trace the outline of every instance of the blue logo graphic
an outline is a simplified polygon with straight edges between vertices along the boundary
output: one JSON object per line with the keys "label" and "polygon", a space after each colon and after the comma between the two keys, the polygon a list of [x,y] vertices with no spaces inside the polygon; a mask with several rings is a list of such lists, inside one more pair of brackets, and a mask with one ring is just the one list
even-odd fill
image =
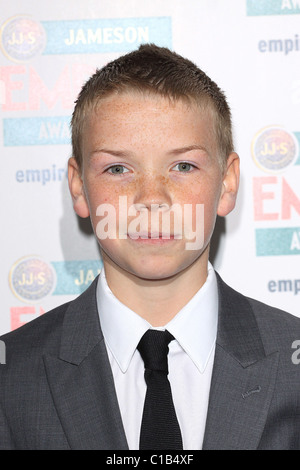
{"label": "blue logo graphic", "polygon": [[299,155],[299,147],[298,134],[296,135],[280,127],[274,126],[265,128],[259,131],[253,140],[252,145],[252,155],[255,162],[262,170],[272,173],[282,172],[292,165],[298,163]]}
{"label": "blue logo graphic", "polygon": [[16,171],[15,176],[17,183],[27,183],[31,184],[34,183],[38,183],[42,185],[42,186],[46,185],[50,183],[57,183],[63,181],[63,179],[67,178],[67,169],[58,167],[53,163],[51,167],[43,168],[34,168],[20,169]]}
{"label": "blue logo graphic", "polygon": [[71,141],[69,124],[70,126],[70,116],[52,116],[50,117],[39,117],[17,118],[9,118],[3,119],[4,146],[18,146],[41,145],[68,145]]}
{"label": "blue logo graphic", "polygon": [[81,260],[59,261],[46,262],[42,258],[35,256],[28,256],[17,261],[12,267],[9,274],[9,281],[10,287],[14,295],[20,300],[27,302],[37,302],[49,295],[79,295],[87,289],[101,271],[103,264],[102,260]]}
{"label": "blue logo graphic", "polygon": [[292,37],[291,35],[289,38],[274,38],[266,40],[260,40],[258,43],[258,48],[259,52],[265,54],[269,53],[273,54],[280,53],[286,55],[295,52],[299,52],[300,48],[299,36],[300,35],[296,34]]}
{"label": "blue logo graphic", "polygon": [[27,302],[35,302],[49,295],[53,291],[56,280],[55,272],[51,265],[40,258],[31,256],[17,261],[10,270],[9,279],[10,288],[15,296],[21,300]]}
{"label": "blue logo graphic", "polygon": [[[300,148],[300,132],[295,132],[293,133],[298,142],[298,148]],[[298,158],[295,163],[296,165],[300,165],[300,151],[298,157]]]}
{"label": "blue logo graphic", "polygon": [[256,256],[270,256],[293,255],[300,255],[300,227],[289,227],[287,228],[266,228],[256,229]]}
{"label": "blue logo graphic", "polygon": [[124,18],[80,20],[64,21],[45,21],[41,23],[47,34],[47,44],[43,54],[79,54],[116,52],[116,53],[128,51],[136,48],[142,43],[147,43],[152,42],[162,46],[171,47],[172,30],[170,17],[144,17],[140,18]]}
{"label": "blue logo graphic", "polygon": [[161,46],[172,47],[172,30],[171,17],[111,18],[63,21],[47,21],[39,22],[28,16],[19,15],[7,20],[2,26],[0,32],[0,43],[3,53],[11,60],[17,62],[27,62],[42,54],[50,55],[57,54],[119,53],[126,52],[134,49],[143,43],[155,43]]}
{"label": "blue logo graphic", "polygon": [[46,44],[46,34],[41,24],[28,16],[20,16],[18,15],[6,21],[2,26],[0,32],[0,43],[3,53],[11,60],[17,62],[27,62],[33,59],[42,53]]}
{"label": "blue logo graphic", "polygon": [[51,263],[56,273],[57,280],[56,287],[52,295],[78,295],[86,290],[100,272],[103,265],[102,260],[72,260],[70,261],[54,261]]}
{"label": "blue logo graphic", "polygon": [[300,4],[299,0],[247,0],[247,15],[250,16],[275,15],[283,15],[300,14]]}

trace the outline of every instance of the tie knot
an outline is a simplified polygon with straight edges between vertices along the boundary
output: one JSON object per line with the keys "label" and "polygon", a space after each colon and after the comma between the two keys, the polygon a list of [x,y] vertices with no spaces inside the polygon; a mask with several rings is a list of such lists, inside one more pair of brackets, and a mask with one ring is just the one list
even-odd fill
{"label": "tie knot", "polygon": [[174,338],[167,330],[163,331],[149,329],[143,336],[138,344],[137,348],[141,355],[145,365],[145,369],[148,369],[158,371],[165,371],[168,375],[168,355],[169,349],[168,345]]}

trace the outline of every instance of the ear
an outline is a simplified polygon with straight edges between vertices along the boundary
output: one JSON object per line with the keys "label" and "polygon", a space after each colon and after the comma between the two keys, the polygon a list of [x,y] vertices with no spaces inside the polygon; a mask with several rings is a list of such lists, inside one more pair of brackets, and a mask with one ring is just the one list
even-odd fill
{"label": "ear", "polygon": [[72,197],[73,205],[75,211],[80,217],[84,218],[89,217],[90,213],[86,197],[84,190],[83,181],[81,176],[81,172],[77,163],[74,157],[71,157],[68,162],[68,177],[69,189]]}
{"label": "ear", "polygon": [[227,160],[227,164],[225,173],[223,179],[222,190],[218,206],[217,214],[223,217],[230,213],[235,207],[239,184],[240,168],[240,160],[238,155],[234,152],[229,155]]}

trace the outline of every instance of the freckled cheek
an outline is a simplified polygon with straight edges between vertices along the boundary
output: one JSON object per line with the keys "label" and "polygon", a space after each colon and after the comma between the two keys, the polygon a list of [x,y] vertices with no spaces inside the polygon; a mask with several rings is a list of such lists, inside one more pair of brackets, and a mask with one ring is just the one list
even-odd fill
{"label": "freckled cheek", "polygon": [[210,186],[204,185],[202,181],[198,181],[191,184],[183,185],[174,185],[172,193],[174,197],[174,202],[181,204],[190,204],[194,205],[199,204],[207,204],[209,200],[210,200],[212,196],[212,192]]}
{"label": "freckled cheek", "polygon": [[134,183],[126,187],[126,191],[123,184],[118,184],[110,185],[103,183],[105,182],[97,183],[94,182],[86,185],[86,194],[92,217],[95,217],[96,211],[99,205],[104,204],[109,204],[113,206],[118,215],[119,209],[120,197],[126,196],[128,205],[132,204],[133,196],[135,192]]}
{"label": "freckled cheek", "polygon": [[193,230],[195,230],[195,227],[198,223],[198,218],[201,211],[197,209],[197,205],[203,205],[203,211],[204,219],[201,218],[201,224],[204,224],[205,236],[207,237],[211,232],[213,228],[215,221],[216,215],[219,199],[219,194],[216,183],[212,184],[204,184],[206,185],[200,184],[195,186],[193,185],[188,189],[187,189],[180,204],[191,204],[193,209],[192,211],[193,215]]}

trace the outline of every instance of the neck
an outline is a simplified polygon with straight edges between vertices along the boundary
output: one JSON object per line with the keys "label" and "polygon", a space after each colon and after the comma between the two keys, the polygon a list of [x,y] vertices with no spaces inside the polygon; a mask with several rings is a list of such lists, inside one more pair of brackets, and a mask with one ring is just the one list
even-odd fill
{"label": "neck", "polygon": [[208,248],[193,264],[184,270],[166,279],[152,280],[140,278],[130,273],[119,268],[104,254],[102,255],[107,283],[113,294],[125,305],[150,323],[154,327],[166,325],[183,308],[202,286],[205,282],[207,277]]}

